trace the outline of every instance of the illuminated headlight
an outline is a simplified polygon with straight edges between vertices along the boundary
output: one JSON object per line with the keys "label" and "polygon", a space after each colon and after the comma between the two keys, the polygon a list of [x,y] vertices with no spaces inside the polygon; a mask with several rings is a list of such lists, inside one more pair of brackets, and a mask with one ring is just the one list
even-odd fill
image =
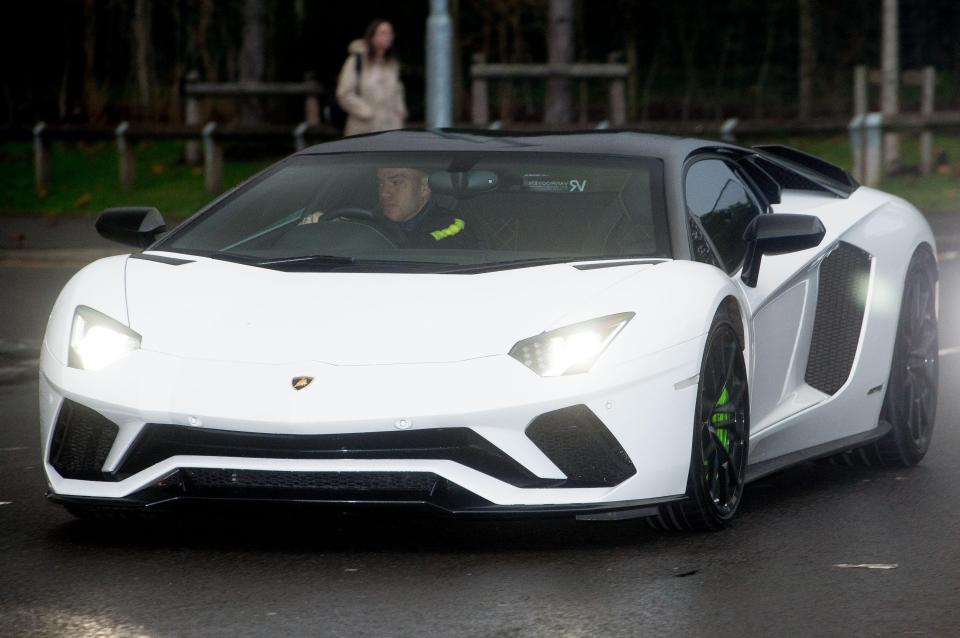
{"label": "illuminated headlight", "polygon": [[127,327],[103,314],[85,306],[78,306],[74,315],[71,332],[68,366],[86,370],[100,370],[121,358],[127,354],[140,348],[141,337]]}
{"label": "illuminated headlight", "polygon": [[635,314],[631,312],[611,315],[575,324],[547,332],[518,342],[508,354],[542,376],[557,376],[587,372],[609,344]]}

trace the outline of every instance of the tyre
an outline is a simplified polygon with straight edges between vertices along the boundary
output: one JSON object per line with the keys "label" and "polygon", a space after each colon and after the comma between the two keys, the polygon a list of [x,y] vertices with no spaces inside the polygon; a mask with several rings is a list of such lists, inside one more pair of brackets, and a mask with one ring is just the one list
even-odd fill
{"label": "tyre", "polygon": [[701,366],[693,428],[691,459],[685,500],[660,507],[658,515],[650,520],[655,527],[681,531],[711,531],[723,528],[734,517],[742,498],[749,443],[749,394],[742,344],[736,328],[739,322],[735,306],[726,304],[717,312],[708,335]]}
{"label": "tyre", "polygon": [[890,424],[891,429],[883,438],[874,443],[830,457],[831,463],[855,466],[913,466],[923,458],[929,447],[936,416],[939,368],[939,347],[936,308],[936,285],[938,274],[936,262],[929,248],[921,246],[914,253],[906,274],[890,371],[879,421]]}
{"label": "tyre", "polygon": [[882,465],[897,466],[911,466],[919,463],[929,448],[936,417],[939,369],[939,346],[936,307],[937,266],[933,256],[927,246],[921,246],[914,253],[906,276],[890,372],[880,418],[892,426],[891,431],[875,444],[872,456]]}

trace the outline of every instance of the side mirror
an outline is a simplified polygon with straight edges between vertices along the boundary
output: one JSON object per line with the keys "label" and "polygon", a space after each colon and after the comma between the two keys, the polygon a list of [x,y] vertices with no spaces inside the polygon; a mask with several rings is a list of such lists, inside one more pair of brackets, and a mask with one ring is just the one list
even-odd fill
{"label": "side mirror", "polygon": [[165,232],[166,225],[159,211],[152,207],[124,207],[106,209],[102,211],[96,222],[96,228],[99,234],[106,239],[139,248],[146,248],[154,242],[159,234]]}
{"label": "side mirror", "polygon": [[743,238],[748,243],[741,278],[746,286],[755,287],[757,283],[762,256],[795,252],[818,246],[825,235],[825,229],[822,223],[816,216],[793,214],[765,214],[754,218],[744,232]]}

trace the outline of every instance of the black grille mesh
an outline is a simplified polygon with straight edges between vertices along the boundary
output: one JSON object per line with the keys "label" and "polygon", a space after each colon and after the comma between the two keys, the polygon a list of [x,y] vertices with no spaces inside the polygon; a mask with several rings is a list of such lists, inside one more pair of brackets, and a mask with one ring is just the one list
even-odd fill
{"label": "black grille mesh", "polygon": [[636,469],[623,448],[612,434],[586,405],[577,405],[541,414],[527,427],[526,434],[568,478],[567,487],[611,486],[618,484],[636,473]]}
{"label": "black grille mesh", "polygon": [[483,437],[468,428],[451,428],[346,434],[301,435],[256,433],[198,428],[167,424],[146,424],[117,470],[117,479],[129,476],[173,456],[190,455],[258,458],[309,459],[436,459],[451,460],[519,487],[532,487],[555,482],[551,479],[540,479]]}
{"label": "black grille mesh", "polygon": [[859,341],[864,313],[870,274],[870,254],[846,242],[839,242],[838,246],[825,258],[820,266],[817,305],[810,353],[805,375],[806,382],[814,388],[831,395],[841,388],[849,376]]}
{"label": "black grille mesh", "polygon": [[93,410],[69,400],[64,400],[59,413],[53,436],[49,459],[51,464],[62,477],[73,479],[96,479],[101,477],[101,470],[119,430],[118,426]]}
{"label": "black grille mesh", "polygon": [[241,470],[198,468],[188,468],[182,470],[188,492],[197,489],[201,490],[238,488],[243,489],[300,490],[315,492],[401,492],[425,495],[431,494],[438,480],[437,476],[429,473],[373,472],[308,472]]}

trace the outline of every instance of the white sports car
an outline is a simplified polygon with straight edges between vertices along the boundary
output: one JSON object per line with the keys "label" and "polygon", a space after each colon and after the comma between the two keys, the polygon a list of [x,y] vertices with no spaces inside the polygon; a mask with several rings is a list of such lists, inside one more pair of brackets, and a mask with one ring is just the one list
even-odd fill
{"label": "white sports car", "polygon": [[146,250],[93,262],[73,277],[55,303],[43,341],[40,389],[42,449],[50,499],[79,515],[151,511],[213,501],[306,502],[341,509],[360,506],[419,508],[459,515],[570,515],[589,520],[651,516],[660,526],[716,530],[735,515],[746,483],[792,464],[829,456],[868,463],[913,465],[925,455],[932,434],[937,392],[937,266],[933,235],[920,212],[901,199],[858,184],[836,166],[786,147],[746,148],[715,142],[622,132],[531,135],[400,131],[333,141],[295,154],[227,193],[168,234],[156,208],[107,209],[96,223],[101,234]]}

